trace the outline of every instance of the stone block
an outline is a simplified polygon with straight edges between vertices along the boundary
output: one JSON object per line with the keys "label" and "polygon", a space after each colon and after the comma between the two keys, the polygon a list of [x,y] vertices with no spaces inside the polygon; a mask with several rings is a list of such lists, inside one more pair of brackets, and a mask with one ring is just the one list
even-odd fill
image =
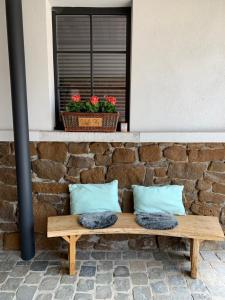
{"label": "stone block", "polygon": [[211,189],[212,185],[212,182],[210,180],[204,179],[200,179],[197,181],[197,185],[196,186],[198,190],[207,190]]}
{"label": "stone block", "polygon": [[74,154],[84,154],[89,152],[89,143],[82,142],[80,143],[69,143],[68,149],[69,153]]}
{"label": "stone block", "polygon": [[96,167],[91,169],[82,171],[80,175],[81,177],[81,183],[85,183],[83,184],[90,183],[104,183],[105,181],[105,177],[104,168],[102,167]]}
{"label": "stone block", "polygon": [[224,203],[225,203],[225,195],[219,194],[214,193],[205,191],[200,191],[199,196],[199,201],[200,201],[204,203],[211,203],[220,205]]}
{"label": "stone block", "polygon": [[119,187],[121,188],[126,187],[130,188],[132,184],[143,184],[144,179],[145,175],[145,167],[142,165],[112,165],[111,167],[110,165],[107,175],[107,181],[111,181],[115,179],[119,180]]}
{"label": "stone block", "polygon": [[175,161],[186,161],[187,159],[186,147],[178,146],[179,145],[174,145],[170,147],[167,147],[163,152],[164,157],[170,160]]}
{"label": "stone block", "polygon": [[1,218],[5,221],[12,221],[12,222],[16,220],[15,213],[15,209],[13,204],[7,201],[0,201],[0,218]]}
{"label": "stone block", "polygon": [[132,191],[124,190],[122,196],[122,211],[125,213],[133,213],[134,209],[133,194],[133,192]]}
{"label": "stone block", "polygon": [[90,146],[90,152],[97,154],[97,153],[104,154],[109,148],[109,144],[107,143],[93,142],[95,143],[91,143]]}
{"label": "stone block", "polygon": [[158,167],[160,168],[155,168],[154,171],[154,175],[157,177],[166,177],[167,172],[167,168],[163,167]]}
{"label": "stone block", "polygon": [[4,184],[0,184],[0,201],[5,200],[10,201],[8,202],[13,202],[17,201],[17,190],[15,186],[8,185]]}
{"label": "stone block", "polygon": [[68,193],[68,184],[58,183],[51,183],[33,182],[32,187],[33,192],[42,193],[56,194],[63,193]]}
{"label": "stone block", "polygon": [[80,169],[85,168],[90,168],[94,166],[94,161],[93,159],[89,157],[77,156],[70,156],[68,163],[68,165],[66,166]]}
{"label": "stone block", "polygon": [[47,227],[47,221],[48,217],[57,215],[57,212],[55,208],[50,203],[42,201],[34,201],[33,204],[34,223],[34,228],[35,232],[42,233],[46,233]]}
{"label": "stone block", "polygon": [[6,155],[10,154],[10,143],[8,142],[0,142],[0,158]]}
{"label": "stone block", "polygon": [[201,163],[182,163],[178,162],[180,163],[174,163],[170,164],[168,172],[168,176],[172,178],[189,179],[193,180],[198,179],[200,179],[203,175],[204,172],[207,168],[207,164]]}
{"label": "stone block", "polygon": [[32,162],[32,166],[33,170],[37,175],[40,178],[49,179],[57,181],[61,178],[66,174],[66,168],[63,164],[56,162],[44,159],[40,159],[42,160],[36,160]]}
{"label": "stone block", "polygon": [[225,162],[219,161],[215,161],[211,162],[211,163],[208,170],[214,172],[220,172],[224,173],[225,171]]}
{"label": "stone block", "polygon": [[223,194],[225,195],[225,185],[217,183],[214,183],[212,186],[212,191],[216,193]]}
{"label": "stone block", "polygon": [[146,172],[145,176],[144,183],[145,186],[149,186],[153,185],[154,171],[154,169],[152,168],[146,168]]}
{"label": "stone block", "polygon": [[96,166],[108,166],[112,164],[112,157],[110,155],[106,154],[96,154],[95,157],[95,162]]}
{"label": "stone block", "polygon": [[206,149],[194,150],[190,150],[189,155],[189,161],[192,162],[203,162],[216,161],[225,160],[225,148],[223,149]]}
{"label": "stone block", "polygon": [[152,162],[159,161],[161,158],[161,151],[159,146],[157,145],[145,145],[140,147],[139,152],[140,160],[144,162]]}
{"label": "stone block", "polygon": [[199,215],[214,216],[218,217],[220,216],[221,208],[218,204],[214,204],[208,203],[209,204],[202,202],[194,202],[191,206],[191,211],[195,214]]}
{"label": "stone block", "polygon": [[20,236],[18,232],[12,232],[10,233],[4,233],[3,242],[4,251],[5,250],[19,250],[20,248]]}
{"label": "stone block", "polygon": [[1,169],[0,167],[0,182],[5,183],[3,184],[16,185],[17,180],[16,179],[16,169],[2,167]]}
{"label": "stone block", "polygon": [[134,150],[129,149],[125,148],[116,148],[113,153],[112,160],[113,158],[113,163],[131,163],[135,161],[135,154]]}
{"label": "stone block", "polygon": [[0,158],[0,165],[4,166],[15,167],[16,163],[15,160],[15,156],[10,154],[11,155],[6,155]]}
{"label": "stone block", "polygon": [[65,143],[59,142],[40,142],[37,147],[38,149],[39,158],[41,159],[54,160],[52,161],[62,162],[62,163],[66,160],[67,154],[67,146]]}
{"label": "stone block", "polygon": [[112,147],[117,148],[123,147],[123,143],[119,142],[112,142],[111,145]]}

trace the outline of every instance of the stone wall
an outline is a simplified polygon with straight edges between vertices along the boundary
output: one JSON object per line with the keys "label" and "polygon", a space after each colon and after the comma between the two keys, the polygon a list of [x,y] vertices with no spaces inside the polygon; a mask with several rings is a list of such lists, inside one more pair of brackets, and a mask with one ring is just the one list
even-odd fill
{"label": "stone wall", "polygon": [[[42,142],[38,143],[30,143],[30,150],[32,166],[33,196],[33,202],[35,221],[36,247],[40,249],[56,249],[64,245],[60,239],[46,239],[46,224],[47,216],[69,214],[69,206],[68,183],[104,183],[118,178],[119,183],[119,195],[121,207],[124,212],[133,212],[133,202],[131,188],[132,184],[148,185],[179,184],[184,185],[184,204],[188,213],[204,215],[211,215],[219,217],[222,225],[225,230],[225,144],[178,144],[162,143],[158,144],[146,143],[141,144],[125,143],[75,143]],[[7,249],[18,249],[19,245],[17,200],[14,148],[13,143],[3,142],[0,146],[0,247]],[[172,245],[170,239],[161,237],[131,236],[124,235],[116,236],[104,236],[82,237],[79,242],[79,247],[85,249],[91,248],[100,249],[128,248],[133,249],[144,249],[160,247],[181,246],[183,242],[178,243],[179,239],[172,239]]]}

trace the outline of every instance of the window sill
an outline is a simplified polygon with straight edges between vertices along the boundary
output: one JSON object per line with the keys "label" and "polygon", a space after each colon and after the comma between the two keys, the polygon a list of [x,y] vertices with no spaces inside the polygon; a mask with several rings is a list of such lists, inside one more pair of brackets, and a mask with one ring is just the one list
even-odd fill
{"label": "window sill", "polygon": [[[88,132],[77,132],[51,131],[35,131],[31,130],[29,134],[30,136],[30,141],[48,141],[71,142],[131,142],[135,143],[148,142],[163,142],[186,143],[198,143],[225,142],[225,132],[159,132],[128,132],[124,133],[120,132],[110,133]],[[0,130],[0,141],[13,141],[14,139],[12,130]]]}

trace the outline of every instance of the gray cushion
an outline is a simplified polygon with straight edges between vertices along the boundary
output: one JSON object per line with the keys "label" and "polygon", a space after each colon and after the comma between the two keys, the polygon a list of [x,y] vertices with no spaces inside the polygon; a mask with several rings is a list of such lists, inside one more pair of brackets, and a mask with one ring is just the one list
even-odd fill
{"label": "gray cushion", "polygon": [[141,226],[147,229],[151,229],[162,230],[171,229],[175,228],[178,224],[177,220],[176,220],[175,216],[174,216],[170,214],[160,214],[162,213],[156,214],[145,213],[141,213],[136,215],[136,222]]}
{"label": "gray cushion", "polygon": [[117,221],[118,217],[114,213],[108,212],[103,212],[101,213],[91,213],[83,214],[79,216],[79,223],[84,227],[90,229],[97,229],[104,228],[108,227],[112,225]]}

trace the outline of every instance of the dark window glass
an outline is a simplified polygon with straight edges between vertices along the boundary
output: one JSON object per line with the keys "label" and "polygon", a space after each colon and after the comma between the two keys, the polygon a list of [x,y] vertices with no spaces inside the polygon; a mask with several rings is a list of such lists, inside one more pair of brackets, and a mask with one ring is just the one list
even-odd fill
{"label": "dark window glass", "polygon": [[54,59],[56,98],[56,127],[61,128],[60,111],[64,110],[67,103],[73,93],[79,93],[83,100],[87,100],[91,95],[96,95],[100,97],[107,95],[112,95],[117,97],[117,109],[120,113],[120,121],[124,121],[129,122],[129,92],[130,70],[130,8],[109,9],[97,8],[53,8]]}

